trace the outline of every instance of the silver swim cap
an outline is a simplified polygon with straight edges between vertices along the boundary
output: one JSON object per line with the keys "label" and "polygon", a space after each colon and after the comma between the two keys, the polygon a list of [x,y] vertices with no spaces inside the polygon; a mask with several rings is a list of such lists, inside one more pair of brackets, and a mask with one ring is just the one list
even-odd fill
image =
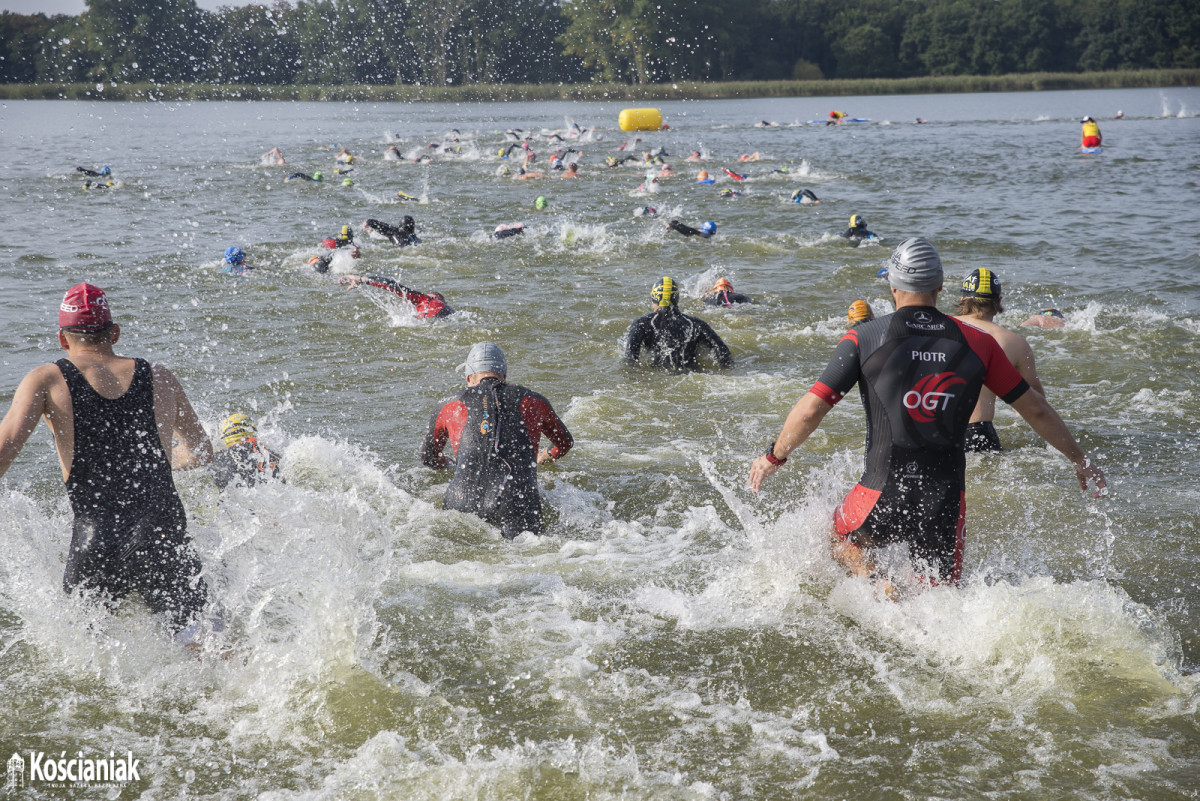
{"label": "silver swim cap", "polygon": [[904,240],[895,250],[890,259],[888,274],[890,286],[898,290],[912,292],[929,292],[940,288],[943,283],[943,269],[937,250],[923,238],[915,237]]}

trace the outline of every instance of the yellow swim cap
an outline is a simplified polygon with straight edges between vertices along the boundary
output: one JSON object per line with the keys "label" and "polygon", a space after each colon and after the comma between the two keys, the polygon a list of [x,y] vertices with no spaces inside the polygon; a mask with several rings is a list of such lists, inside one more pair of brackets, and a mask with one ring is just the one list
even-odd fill
{"label": "yellow swim cap", "polygon": [[226,447],[231,447],[245,441],[256,439],[257,433],[255,426],[249,417],[241,413],[236,413],[224,419],[220,425],[220,435]]}
{"label": "yellow swim cap", "polygon": [[652,299],[658,307],[663,307],[676,305],[678,301],[678,290],[671,277],[665,276],[654,286],[652,293]]}

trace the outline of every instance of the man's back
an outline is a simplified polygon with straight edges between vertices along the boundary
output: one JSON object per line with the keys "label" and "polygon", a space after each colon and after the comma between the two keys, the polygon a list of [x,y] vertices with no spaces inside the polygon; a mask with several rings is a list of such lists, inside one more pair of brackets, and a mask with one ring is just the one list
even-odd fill
{"label": "man's back", "polygon": [[[957,315],[957,319],[977,328],[992,336],[1000,346],[1010,362],[1035,391],[1044,396],[1044,389],[1038,377],[1033,352],[1025,338],[982,316],[972,315]],[[970,420],[971,423],[994,420],[996,395],[984,386]]]}
{"label": "man's back", "polygon": [[641,361],[643,348],[648,351],[650,363],[655,367],[678,370],[693,370],[699,368],[698,353],[702,345],[710,349],[718,365],[723,368],[731,367],[733,363],[732,355],[728,347],[706,321],[683,314],[675,305],[660,308],[635,320],[627,331],[625,362],[630,363]]}
{"label": "man's back", "polygon": [[495,378],[485,378],[476,385],[461,389],[443,400],[431,421],[422,449],[422,461],[428,466],[437,467],[442,449],[448,440],[455,449],[455,472],[445,494],[445,507],[473,513],[502,529],[505,537],[512,538],[524,530],[541,532],[541,511],[536,476],[538,442],[544,434],[558,447],[560,455],[571,447],[571,436],[544,397],[520,385],[509,384]]}
{"label": "man's back", "polygon": [[981,387],[988,381],[1005,393],[1020,392],[1022,383],[994,340],[979,330],[961,324],[930,306],[905,306],[894,314],[861,324],[845,334],[813,391],[830,403],[835,403],[856,383],[860,383],[868,422],[867,465],[861,484],[873,489],[882,488],[888,479],[904,473],[927,475],[937,473],[963,480],[963,437]]}

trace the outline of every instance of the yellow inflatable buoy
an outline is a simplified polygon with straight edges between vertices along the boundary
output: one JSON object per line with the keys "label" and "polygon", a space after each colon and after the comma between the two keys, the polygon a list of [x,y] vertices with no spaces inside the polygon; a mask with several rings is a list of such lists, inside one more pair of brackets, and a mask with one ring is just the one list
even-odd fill
{"label": "yellow inflatable buoy", "polygon": [[620,112],[619,119],[619,126],[622,131],[640,131],[659,130],[662,126],[662,113],[656,108],[639,108],[637,109],[625,109]]}

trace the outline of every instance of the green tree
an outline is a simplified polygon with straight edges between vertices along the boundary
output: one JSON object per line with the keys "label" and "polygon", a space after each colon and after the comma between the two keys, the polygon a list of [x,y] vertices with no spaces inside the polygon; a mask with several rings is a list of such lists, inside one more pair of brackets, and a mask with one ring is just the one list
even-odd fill
{"label": "green tree", "polygon": [[216,19],[216,32],[211,50],[209,73],[212,80],[220,83],[282,85],[293,82],[298,69],[299,48],[295,37],[290,35],[294,16],[291,7],[281,2],[270,8],[260,5],[222,8]]}

